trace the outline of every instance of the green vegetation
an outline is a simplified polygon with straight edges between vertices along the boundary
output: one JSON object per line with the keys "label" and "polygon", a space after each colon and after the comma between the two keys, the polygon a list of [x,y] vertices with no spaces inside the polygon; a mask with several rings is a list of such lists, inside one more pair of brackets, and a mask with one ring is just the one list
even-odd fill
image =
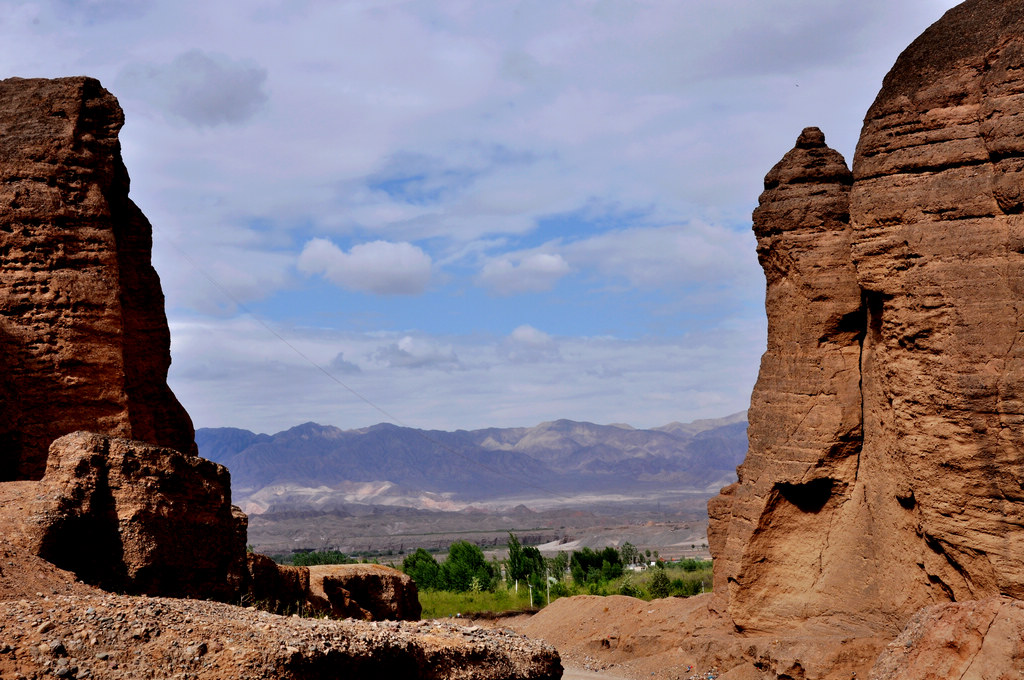
{"label": "green vegetation", "polygon": [[498,577],[498,573],[494,565],[488,563],[479,547],[466,541],[458,541],[450,545],[447,558],[439,565],[432,554],[421,548],[403,560],[402,571],[411,576],[420,590],[448,591],[459,593],[469,592],[494,591]]}
{"label": "green vegetation", "polygon": [[337,564],[351,564],[357,562],[344,554],[335,550],[329,550],[325,551],[317,551],[298,553],[293,556],[291,562],[294,566],[307,566]]}
{"label": "green vegetation", "polygon": [[419,598],[422,608],[422,618],[431,618],[453,617],[457,615],[466,615],[483,612],[530,611],[529,590],[523,586],[517,594],[514,589],[501,584],[492,591],[458,593],[440,590],[430,590],[420,591]]}
{"label": "green vegetation", "polygon": [[610,546],[596,552],[588,548],[570,553],[561,552],[553,558],[544,558],[536,547],[522,545],[515,534],[509,533],[507,561],[488,563],[479,547],[465,541],[453,543],[445,560],[439,563],[432,554],[421,548],[405,558],[401,566],[418,584],[424,619],[471,614],[480,612],[523,611],[532,607],[539,608],[560,597],[582,594],[601,595],[622,594],[647,600],[671,596],[687,597],[711,590],[711,562],[691,559],[678,562],[664,562],[654,553],[655,566],[638,573],[627,568],[644,562],[643,553],[627,542],[618,550]]}

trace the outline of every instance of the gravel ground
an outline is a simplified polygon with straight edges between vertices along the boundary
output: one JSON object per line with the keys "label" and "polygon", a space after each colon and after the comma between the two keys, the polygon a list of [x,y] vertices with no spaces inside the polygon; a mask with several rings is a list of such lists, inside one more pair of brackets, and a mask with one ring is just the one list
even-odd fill
{"label": "gravel ground", "polygon": [[230,678],[272,678],[312,680],[323,678],[444,678],[472,680],[543,680],[557,678],[562,671],[558,656],[552,647],[508,631],[461,626],[445,622],[370,622],[318,620],[277,616],[260,611],[211,602],[98,594],[82,596],[50,596],[26,600],[9,600],[0,604],[0,680],[41,680],[45,678],[86,678],[192,680]]}

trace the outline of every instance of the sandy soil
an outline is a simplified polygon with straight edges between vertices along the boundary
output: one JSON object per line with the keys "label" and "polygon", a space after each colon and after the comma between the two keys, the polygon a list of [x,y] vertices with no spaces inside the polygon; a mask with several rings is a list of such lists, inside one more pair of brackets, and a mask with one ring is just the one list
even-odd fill
{"label": "sandy soil", "polygon": [[563,680],[628,680],[620,676],[594,672],[578,669],[566,667],[563,674]]}
{"label": "sandy soil", "polygon": [[717,667],[700,667],[695,652],[686,645],[694,631],[718,629],[719,622],[708,614],[707,602],[710,595],[690,598],[667,598],[649,602],[625,596],[579,596],[558,600],[535,615],[522,615],[489,621],[476,621],[477,624],[507,628],[552,645],[559,651],[567,680],[699,680],[720,675]]}

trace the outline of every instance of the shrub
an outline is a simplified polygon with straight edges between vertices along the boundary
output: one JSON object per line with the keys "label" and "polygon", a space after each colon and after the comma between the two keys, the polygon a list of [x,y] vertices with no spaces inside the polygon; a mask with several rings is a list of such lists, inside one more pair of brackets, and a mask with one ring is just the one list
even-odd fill
{"label": "shrub", "polygon": [[670,579],[664,569],[655,569],[653,574],[648,583],[647,590],[653,598],[661,598],[668,597],[670,593]]}

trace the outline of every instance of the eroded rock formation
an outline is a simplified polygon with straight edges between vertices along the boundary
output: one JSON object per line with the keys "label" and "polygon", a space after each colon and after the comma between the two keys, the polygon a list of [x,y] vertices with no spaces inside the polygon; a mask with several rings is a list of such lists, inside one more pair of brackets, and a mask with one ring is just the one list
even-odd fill
{"label": "eroded rock formation", "polygon": [[117,135],[124,118],[116,99],[93,78],[77,77],[51,80],[14,78],[0,81],[0,372],[0,480],[39,479],[45,470],[48,446],[59,436],[81,429],[138,440],[195,454],[194,433],[190,419],[166,385],[169,362],[169,335],[158,278],[150,263],[151,226],[128,196],[129,178],[122,161]]}
{"label": "eroded rock formation", "polygon": [[870,680],[945,680],[949,678],[995,678],[1008,680],[1024,675],[1024,602],[1004,597],[994,597],[980,600],[934,605],[922,609],[914,616],[897,639],[890,643],[872,668]]}
{"label": "eroded rock formation", "polygon": [[736,483],[711,504],[710,540],[716,563],[716,592],[728,595],[728,614],[740,630],[776,630],[812,621],[895,634],[922,605],[999,596],[1024,597],[1024,313],[1024,1],[970,0],[947,13],[901,55],[868,113],[850,175],[814,129],[805,130],[795,148],[769,174],[754,218],[759,256],[766,273],[769,338],[750,412],[750,448]]}
{"label": "eroded rock formation", "polygon": [[247,556],[249,578],[245,600],[264,610],[284,614],[302,612],[308,615],[376,621],[391,620],[419,620],[421,613],[417,586],[408,575],[390,567],[372,564],[298,566],[278,565],[266,556],[252,553]]}
{"label": "eroded rock formation", "polygon": [[139,442],[80,432],[62,436],[51,445],[46,473],[41,481],[0,485],[1,515],[7,533],[29,551],[93,584],[119,592],[235,600],[245,587],[245,517],[231,507],[229,475],[224,467],[201,458]]}

